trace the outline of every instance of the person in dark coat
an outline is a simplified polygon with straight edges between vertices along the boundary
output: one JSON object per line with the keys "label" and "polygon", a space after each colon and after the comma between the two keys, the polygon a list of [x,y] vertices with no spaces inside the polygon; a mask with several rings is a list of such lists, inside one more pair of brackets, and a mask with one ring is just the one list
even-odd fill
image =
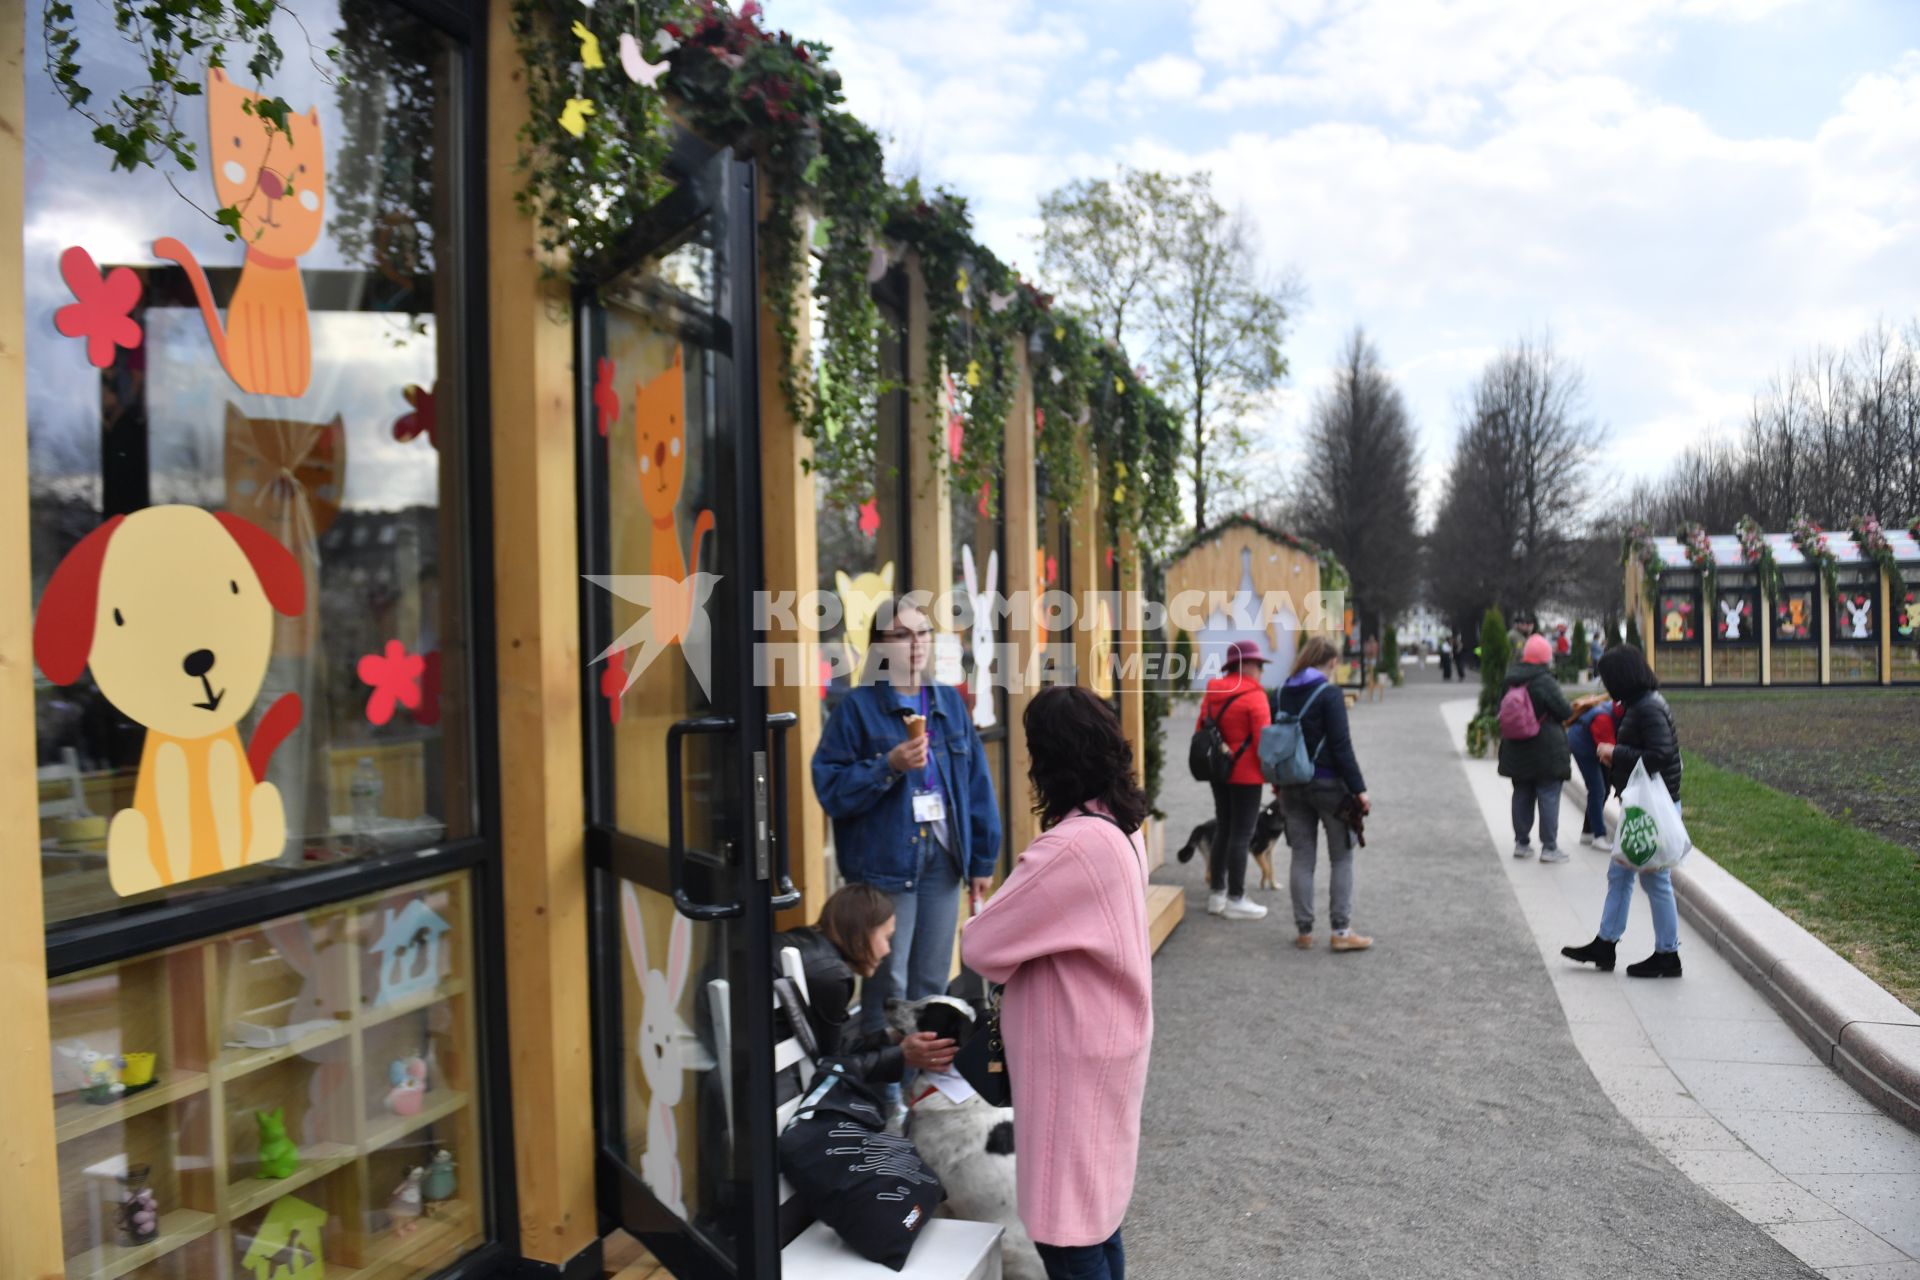
{"label": "person in dark coat", "polygon": [[1540,726],[1536,735],[1522,739],[1502,738],[1499,750],[1499,774],[1512,780],[1512,820],[1515,840],[1513,857],[1532,857],[1531,836],[1535,809],[1539,816],[1542,862],[1555,863],[1568,860],[1557,841],[1561,788],[1571,775],[1571,757],[1564,722],[1572,717],[1572,708],[1551,670],[1552,654],[1546,637],[1534,634],[1525,641],[1520,660],[1510,667],[1505,678],[1506,689],[1525,688]]}
{"label": "person in dark coat", "polygon": [[899,1084],[905,1069],[943,1071],[949,1066],[958,1049],[954,1041],[923,1033],[896,1040],[896,1033],[881,1029],[863,1031],[850,1027],[857,978],[870,979],[891,953],[896,911],[888,894],[869,884],[846,884],[827,899],[815,926],[797,928],[774,937],[774,956],[789,946],[799,951],[807,986],[806,1018],[821,1057],[839,1057],[849,1062],[851,1072],[870,1084]]}
{"label": "person in dark coat", "polygon": [[1289,677],[1276,695],[1273,712],[1300,717],[1301,735],[1316,772],[1309,783],[1277,788],[1291,854],[1290,891],[1297,929],[1296,946],[1304,950],[1313,946],[1314,888],[1319,832],[1325,830],[1330,866],[1330,948],[1338,952],[1365,950],[1374,939],[1351,931],[1355,836],[1340,812],[1351,796],[1362,816],[1370,812],[1370,801],[1352,744],[1343,693],[1329,677],[1340,656],[1336,646],[1324,637],[1315,636],[1303,643]]}
{"label": "person in dark coat", "polygon": [[[1604,687],[1623,709],[1616,726],[1616,743],[1597,746],[1598,758],[1607,771],[1610,789],[1622,793],[1637,764],[1644,764],[1649,776],[1661,778],[1677,806],[1680,802],[1683,764],[1671,709],[1658,690],[1658,679],[1639,649],[1622,644],[1608,649],[1597,665]],[[1605,972],[1614,969],[1617,943],[1625,932],[1635,876],[1649,900],[1655,931],[1655,952],[1646,959],[1629,965],[1626,973],[1635,978],[1682,977],[1676,907],[1670,870],[1639,871],[1616,855],[1608,870],[1608,888],[1598,935],[1584,946],[1562,948],[1562,954],[1577,961],[1594,963]]]}

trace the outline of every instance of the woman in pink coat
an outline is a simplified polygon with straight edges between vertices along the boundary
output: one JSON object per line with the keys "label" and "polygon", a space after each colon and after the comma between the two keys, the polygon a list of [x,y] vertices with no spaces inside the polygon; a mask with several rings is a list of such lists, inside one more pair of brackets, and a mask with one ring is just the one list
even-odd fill
{"label": "woman in pink coat", "polygon": [[965,963],[990,981],[1003,983],[1002,1030],[1017,1122],[1016,1160],[1021,1216],[1054,1280],[1123,1280],[1124,1260],[1120,1228],[1132,1193],[1153,1022],[1144,847],[1138,832],[1147,812],[1147,800],[1134,779],[1132,753],[1111,710],[1088,689],[1052,685],[1034,696],[1025,713],[1031,782],[1044,833],[1025,851],[1012,874],[963,932]]}

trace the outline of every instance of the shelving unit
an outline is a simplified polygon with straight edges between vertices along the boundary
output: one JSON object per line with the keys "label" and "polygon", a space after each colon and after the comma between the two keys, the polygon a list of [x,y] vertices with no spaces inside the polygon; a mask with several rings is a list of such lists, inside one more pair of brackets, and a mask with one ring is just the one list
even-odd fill
{"label": "shelving unit", "polygon": [[[154,1086],[104,1105],[87,1104],[76,1091],[58,1097],[55,1109],[70,1280],[251,1280],[242,1260],[281,1198],[296,1195],[327,1215],[321,1240],[327,1276],[352,1280],[404,1280],[441,1266],[481,1240],[479,1142],[467,881],[450,877],[81,974],[54,985],[51,1004],[55,1045],[86,1045],[103,1054],[152,1049],[160,1054]],[[369,952],[398,910],[423,899],[449,927],[405,961],[409,987],[378,1004],[381,966],[394,959]],[[453,1154],[459,1183],[453,1198],[427,1204],[427,1214],[403,1234],[389,1215],[389,1198],[412,1166],[428,1167],[440,1148]],[[128,1163],[145,1164],[162,1213],[157,1238],[135,1247],[118,1243],[116,1171]],[[290,1177],[266,1178],[259,1170],[257,1111],[279,1109],[301,1156]],[[394,1114],[388,1106],[390,1063],[418,1056],[428,1061],[428,1083],[413,1115]],[[232,1041],[238,1026],[295,1030],[286,1044],[250,1048]]]}

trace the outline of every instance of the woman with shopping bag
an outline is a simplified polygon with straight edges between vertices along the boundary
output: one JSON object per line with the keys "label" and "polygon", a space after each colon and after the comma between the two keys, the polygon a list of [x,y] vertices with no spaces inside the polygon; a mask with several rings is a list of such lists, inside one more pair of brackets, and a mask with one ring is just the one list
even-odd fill
{"label": "woman with shopping bag", "polygon": [[[1611,972],[1616,962],[1616,946],[1625,931],[1634,882],[1637,877],[1652,910],[1656,950],[1647,959],[1627,966],[1630,978],[1682,977],[1676,908],[1670,870],[1685,854],[1688,842],[1678,817],[1683,764],[1670,706],[1658,691],[1658,679],[1637,647],[1622,645],[1608,649],[1597,666],[1607,693],[1623,708],[1613,744],[1599,744],[1596,752],[1613,791],[1621,793],[1628,808],[1608,871],[1608,889],[1597,936],[1586,945],[1561,948],[1564,956]],[[1664,783],[1664,797],[1643,792],[1660,790]]]}

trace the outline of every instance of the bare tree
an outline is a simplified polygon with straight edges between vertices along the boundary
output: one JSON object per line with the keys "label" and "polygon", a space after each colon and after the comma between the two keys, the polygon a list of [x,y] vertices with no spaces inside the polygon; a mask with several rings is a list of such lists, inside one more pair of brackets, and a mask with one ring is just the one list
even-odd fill
{"label": "bare tree", "polygon": [[1597,429],[1585,413],[1582,373],[1544,340],[1523,340],[1492,359],[1475,387],[1456,448],[1429,548],[1429,590],[1435,604],[1451,617],[1471,617],[1487,605],[1497,604],[1510,616],[1531,611],[1574,586],[1580,572],[1587,533],[1586,478],[1601,441]]}
{"label": "bare tree", "polygon": [[1205,174],[1191,178],[1163,244],[1165,262],[1153,300],[1158,389],[1181,410],[1190,430],[1188,478],[1192,488],[1196,529],[1207,526],[1211,501],[1243,490],[1246,478],[1241,464],[1249,444],[1243,423],[1252,406],[1286,376],[1287,364],[1281,349],[1290,309],[1304,292],[1292,278],[1271,283],[1260,266],[1254,232],[1244,213],[1227,211],[1213,196]]}
{"label": "bare tree", "polygon": [[1333,550],[1351,574],[1356,611],[1368,635],[1379,635],[1385,624],[1412,603],[1419,571],[1416,523],[1418,458],[1413,429],[1401,392],[1382,366],[1379,353],[1362,328],[1356,326],[1345,343],[1332,385],[1318,397],[1304,436],[1309,462],[1296,472],[1284,509],[1287,525]]}

